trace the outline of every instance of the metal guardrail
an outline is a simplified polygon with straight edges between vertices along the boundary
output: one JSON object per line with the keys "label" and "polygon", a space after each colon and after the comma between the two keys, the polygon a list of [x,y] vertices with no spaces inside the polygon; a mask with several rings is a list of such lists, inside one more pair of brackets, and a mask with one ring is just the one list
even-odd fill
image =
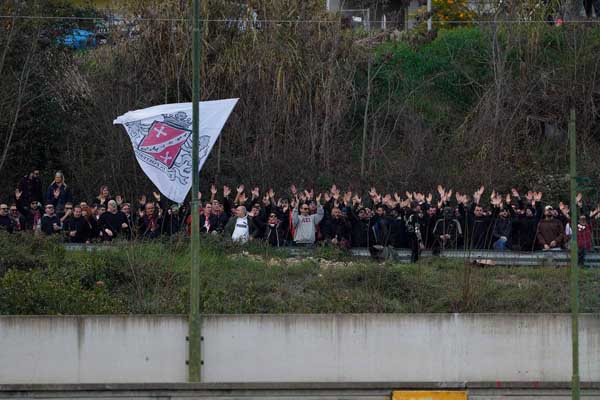
{"label": "metal guardrail", "polygon": [[[435,257],[466,261],[484,265],[513,266],[567,266],[570,262],[570,255],[568,251],[555,251],[521,252],[486,250],[445,250],[438,256],[434,256],[431,251],[427,250],[420,255],[421,259],[431,259]],[[93,244],[89,245],[77,244],[65,244],[65,249],[69,251],[100,251],[114,248],[109,244]],[[390,248],[389,259],[402,264],[407,264],[411,262],[411,250]],[[315,249],[300,247],[281,247],[291,257],[312,257],[316,255]],[[588,253],[585,260],[585,267],[600,267],[600,253]],[[368,248],[354,248],[349,251],[353,258],[370,258],[371,254]]]}
{"label": "metal guardrail", "polygon": [[[119,384],[38,384],[0,385],[0,399],[38,399],[42,398],[97,399],[141,398],[182,399],[196,398],[207,399],[245,399],[249,400],[260,399],[315,400],[325,398],[332,400],[343,399],[353,399],[390,400],[393,390],[420,390],[467,391],[469,400],[485,400],[513,398],[524,399],[570,399],[570,383],[566,382],[374,382],[320,383],[316,382],[294,383],[266,383],[185,383]],[[587,399],[600,399],[600,382],[584,382],[582,386],[582,394]]]}

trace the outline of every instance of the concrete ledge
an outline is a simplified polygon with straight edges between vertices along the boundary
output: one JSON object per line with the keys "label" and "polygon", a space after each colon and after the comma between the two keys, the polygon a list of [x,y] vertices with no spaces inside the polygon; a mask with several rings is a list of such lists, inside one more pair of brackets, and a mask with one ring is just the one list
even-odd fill
{"label": "concrete ledge", "polygon": [[[99,391],[269,391],[278,390],[293,391],[301,391],[356,390],[405,390],[444,389],[455,390],[478,389],[489,390],[493,389],[546,390],[570,390],[572,382],[434,382],[351,382],[343,383],[321,382],[306,382],[298,383],[294,382],[238,383],[129,383],[75,384],[0,384],[0,392],[58,392]],[[600,390],[600,382],[582,382],[580,388],[588,390]]]}

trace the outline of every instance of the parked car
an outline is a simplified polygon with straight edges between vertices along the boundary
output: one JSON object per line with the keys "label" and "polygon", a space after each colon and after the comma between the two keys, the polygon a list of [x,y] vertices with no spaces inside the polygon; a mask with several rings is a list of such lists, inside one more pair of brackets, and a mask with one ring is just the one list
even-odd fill
{"label": "parked car", "polygon": [[88,48],[92,48],[96,46],[96,42],[95,33],[91,31],[87,30],[79,29],[73,29],[58,37],[57,38],[57,43],[76,50]]}

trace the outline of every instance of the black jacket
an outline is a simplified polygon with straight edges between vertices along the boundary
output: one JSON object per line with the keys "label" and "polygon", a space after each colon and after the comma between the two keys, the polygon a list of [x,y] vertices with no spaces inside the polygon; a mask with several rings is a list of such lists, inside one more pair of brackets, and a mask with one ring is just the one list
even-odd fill
{"label": "black jacket", "polygon": [[0,216],[0,231],[6,231],[10,233],[14,232],[13,231],[13,225],[12,221],[8,215],[4,216]]}
{"label": "black jacket", "polygon": [[507,238],[510,244],[512,232],[512,223],[511,218],[507,217],[508,218],[499,218],[501,217],[495,219],[494,226],[492,234],[492,240],[495,241],[499,240],[503,236]]}
{"label": "black jacket", "polygon": [[162,221],[162,233],[166,235],[171,236],[176,234],[180,231],[181,225],[181,220],[178,212],[174,213],[169,210],[168,209]]}
{"label": "black jacket", "polygon": [[[448,249],[455,250],[463,234],[460,222],[454,218],[448,218],[442,217],[437,220],[433,230],[433,233],[435,240],[432,247],[442,249]],[[446,241],[442,241],[439,237],[443,235],[448,235],[451,237]]]}
{"label": "black jacket", "polygon": [[324,236],[325,240],[330,241],[333,239],[340,241],[345,240],[350,240],[351,232],[351,226],[347,219],[343,218],[331,218],[331,217],[323,221],[322,226],[322,232]]}
{"label": "black jacket", "polygon": [[370,219],[361,219],[357,216],[356,209],[353,209],[349,215],[351,224],[351,247],[369,247],[377,244],[375,232]]}
{"label": "black jacket", "polygon": [[36,201],[42,203],[44,199],[42,191],[42,184],[40,178],[34,178],[30,179],[29,175],[25,175],[20,181],[18,185],[19,190],[22,191],[21,197],[28,206],[32,201]]}
{"label": "black jacket", "polygon": [[274,225],[266,224],[262,227],[261,232],[261,237],[266,241],[272,246],[276,247],[280,247],[285,245],[287,232],[287,223],[281,220],[278,224]]}
{"label": "black jacket", "polygon": [[200,231],[200,232],[205,233],[211,233],[219,228],[219,217],[214,214],[211,213],[208,217],[208,221],[209,225],[207,230],[206,223],[206,215],[202,214],[199,219]]}
{"label": "black jacket", "polygon": [[468,248],[475,249],[485,249],[489,247],[490,243],[492,216],[475,216],[474,211],[476,204],[473,203],[468,212],[461,203],[459,209],[463,222],[464,242]]}
{"label": "black jacket", "polygon": [[44,213],[41,209],[31,209],[29,206],[30,203],[25,202],[22,196],[16,203],[17,208],[19,212],[23,217],[25,222],[25,230],[34,230],[35,221],[41,219]]}
{"label": "black jacket", "polygon": [[59,233],[59,231],[55,231],[53,227],[54,224],[60,226],[60,220],[57,215],[50,216],[44,215],[41,220],[41,230],[47,235],[51,235],[57,233]]}
{"label": "black jacket", "polygon": [[[67,240],[72,243],[83,243],[87,242],[90,238],[91,234],[91,227],[83,217],[79,217],[69,216],[64,220],[63,225],[63,231],[65,232]],[[75,232],[75,236],[70,236],[70,232]]]}
{"label": "black jacket", "polygon": [[144,216],[139,218],[138,223],[138,237],[141,238],[151,239],[159,237],[161,233],[162,220],[157,215],[154,219]]}
{"label": "black jacket", "polygon": [[[99,218],[98,223],[98,227],[103,240],[109,241],[115,239],[122,234],[124,234],[126,238],[129,234],[129,224],[128,228],[122,228],[122,224],[128,224],[128,220],[124,213],[118,211],[114,214],[110,212],[106,211]],[[113,234],[112,238],[106,233],[105,229],[110,230]]]}

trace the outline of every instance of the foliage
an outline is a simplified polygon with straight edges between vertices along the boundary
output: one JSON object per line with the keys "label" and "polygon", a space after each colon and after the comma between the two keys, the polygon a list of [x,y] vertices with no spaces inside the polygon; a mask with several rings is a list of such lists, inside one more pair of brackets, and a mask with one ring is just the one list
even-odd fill
{"label": "foliage", "polygon": [[[366,260],[338,259],[322,250],[313,257],[289,258],[275,252],[270,254],[260,244],[242,248],[206,237],[202,242],[201,259],[201,311],[205,313],[285,313],[502,312],[569,312],[568,268],[528,267],[478,267],[441,259],[427,260],[416,265],[378,264]],[[24,237],[18,241],[2,234],[0,243],[5,249],[10,245],[12,254],[0,252],[0,265],[9,265],[0,276],[0,314],[113,314],[126,313],[147,314],[186,313],[189,308],[189,260],[188,243],[180,238],[173,241],[136,244],[124,243],[92,251],[66,251],[60,245],[42,238]],[[581,271],[581,311],[586,312],[600,312],[600,270]],[[26,269],[10,264],[19,257],[40,264]]]}
{"label": "foliage", "polygon": [[465,26],[465,23],[474,20],[476,17],[476,13],[470,6],[468,0],[432,0],[432,7],[434,11],[434,18],[437,23],[436,26],[440,26],[444,28],[455,26]]}

